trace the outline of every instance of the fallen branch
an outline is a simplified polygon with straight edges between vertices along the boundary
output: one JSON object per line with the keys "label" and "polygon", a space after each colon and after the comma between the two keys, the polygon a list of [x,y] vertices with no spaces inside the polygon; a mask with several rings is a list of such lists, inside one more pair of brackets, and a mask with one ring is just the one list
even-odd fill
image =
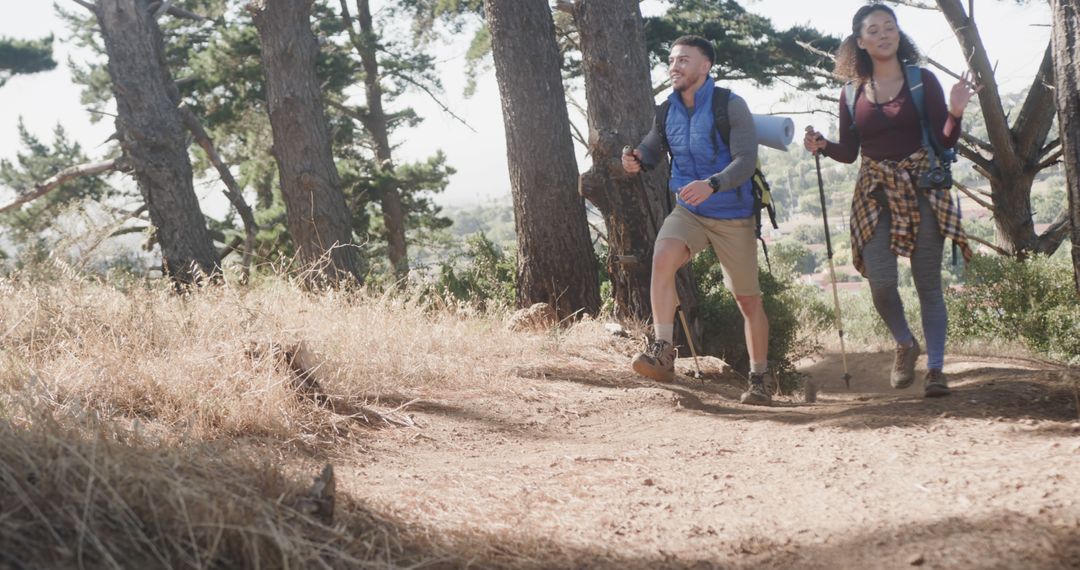
{"label": "fallen branch", "polygon": [[249,345],[246,353],[248,357],[254,360],[269,358],[274,360],[277,365],[288,370],[292,378],[292,386],[300,398],[314,403],[320,407],[352,420],[360,421],[372,427],[418,427],[414,420],[401,411],[419,400],[413,400],[391,410],[381,411],[370,406],[355,404],[344,398],[332,397],[325,393],[316,375],[323,364],[316,353],[302,341],[291,345],[284,345],[274,342]]}
{"label": "fallen branch", "polygon": [[35,185],[35,190],[19,197],[11,203],[0,208],[0,213],[6,212],[41,197],[67,182],[73,179],[85,176],[90,176],[123,169],[123,159],[119,157],[102,162],[82,164],[64,169],[46,180]]}

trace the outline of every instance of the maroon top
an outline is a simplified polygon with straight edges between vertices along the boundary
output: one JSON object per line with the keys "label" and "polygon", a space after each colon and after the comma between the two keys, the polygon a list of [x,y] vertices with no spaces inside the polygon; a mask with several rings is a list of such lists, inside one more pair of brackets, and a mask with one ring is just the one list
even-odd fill
{"label": "maroon top", "polygon": [[[861,142],[863,154],[871,159],[900,161],[922,147],[921,123],[905,77],[905,83],[895,98],[879,106],[871,102],[864,94],[862,84],[856,90],[855,119],[857,134],[851,130],[851,118],[845,96],[842,89],[840,97],[839,143],[829,142],[823,152],[827,156],[842,163],[853,163],[858,156]],[[925,106],[930,125],[930,131],[945,148],[953,148],[961,133],[960,120],[948,113],[942,87],[934,74],[922,68]]]}

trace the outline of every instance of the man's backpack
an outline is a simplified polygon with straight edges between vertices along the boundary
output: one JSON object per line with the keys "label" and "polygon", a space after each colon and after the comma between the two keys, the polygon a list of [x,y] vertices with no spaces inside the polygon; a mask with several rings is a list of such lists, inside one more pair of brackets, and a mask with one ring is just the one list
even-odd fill
{"label": "man's backpack", "polygon": [[[755,234],[761,243],[766,262],[770,269],[767,246],[762,235],[762,209],[767,212],[773,229],[778,229],[776,217],[775,203],[771,195],[771,189],[761,168],[760,157],[751,180],[751,189],[754,200]],[[730,135],[731,127],[728,115],[728,103],[732,92],[728,89],[715,86],[712,101],[712,109],[714,117],[714,143],[717,135],[722,139],[726,146],[730,146]],[[670,101],[666,100],[657,107],[655,119],[656,132],[660,135],[663,147],[671,160],[671,153],[666,134],[666,121],[670,106]],[[668,191],[669,210],[671,210],[670,193]]]}

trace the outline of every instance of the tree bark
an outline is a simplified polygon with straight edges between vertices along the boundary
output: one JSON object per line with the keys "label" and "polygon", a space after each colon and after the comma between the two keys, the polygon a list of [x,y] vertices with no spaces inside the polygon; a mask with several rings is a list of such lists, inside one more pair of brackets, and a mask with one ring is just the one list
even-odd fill
{"label": "tree bark", "polygon": [[518,247],[516,304],[522,308],[541,301],[551,304],[561,319],[580,311],[596,315],[600,305],[597,263],[591,245],[584,202],[577,190],[577,172],[553,19],[546,0],[484,0],[485,13],[490,32],[496,74],[501,96]]}
{"label": "tree bark", "polygon": [[1055,87],[1062,146],[1064,150],[1063,159],[1067,179],[1069,212],[1071,220],[1071,251],[1077,295],[1080,296],[1080,53],[1080,0],[1051,0],[1053,27],[1052,37],[1055,69]]}
{"label": "tree bark", "polygon": [[994,67],[984,46],[976,22],[967,13],[961,0],[937,0],[937,4],[955,34],[975,76],[974,80],[984,88],[978,94],[981,112],[984,117],[993,158],[988,159],[969,146],[959,145],[961,154],[975,162],[978,171],[989,179],[995,214],[994,218],[998,244],[1010,254],[1021,258],[1034,251],[1051,253],[1061,244],[1061,232],[1046,232],[1039,237],[1035,233],[1030,201],[1031,187],[1037,173],[1046,166],[1042,160],[1054,116],[1054,93],[1047,87],[1054,82],[1054,70],[1049,45],[1028,94],[1011,127],[1003,105],[994,74]]}
{"label": "tree bark", "polygon": [[278,164],[279,178],[286,207],[288,228],[309,285],[324,279],[334,283],[350,278],[361,282],[359,249],[352,245],[351,221],[332,154],[328,123],[325,116],[315,66],[319,48],[310,24],[310,10],[314,0],[253,0],[248,6],[259,34],[263,65],[266,73],[268,110],[273,134],[273,154]]}
{"label": "tree bark", "polygon": [[185,130],[178,108],[179,95],[165,62],[162,34],[153,17],[149,0],[99,0],[93,10],[101,29],[108,58],[108,68],[117,105],[116,129],[121,148],[147,206],[160,244],[165,272],[178,284],[191,284],[204,276],[215,278],[219,275],[220,260],[209,235],[195,192]]}
{"label": "tree bark", "polygon": [[368,0],[356,0],[357,16],[360,32],[356,34],[348,11],[347,0],[341,0],[343,15],[352,42],[361,59],[364,75],[367,109],[364,125],[369,131],[373,139],[376,158],[376,172],[380,174],[380,200],[388,242],[388,258],[397,278],[406,278],[409,269],[407,253],[405,216],[400,193],[394,182],[394,166],[389,138],[388,120],[382,104],[383,92],[376,50],[378,38],[373,28],[372,18]]}
{"label": "tree bark", "polygon": [[[637,176],[627,176],[621,165],[622,147],[636,145],[651,128],[655,108],[651,85],[643,22],[637,0],[577,0],[573,5],[573,15],[579,31],[588,111],[590,155],[593,161],[591,169],[581,176],[581,192],[604,216],[610,252],[607,267],[612,283],[616,317],[648,321],[651,317],[650,286],[652,252],[656,236],[669,208],[666,164]],[[679,297],[684,310],[694,323],[692,335],[701,336],[696,314],[697,300],[692,275],[687,264],[676,278]]]}

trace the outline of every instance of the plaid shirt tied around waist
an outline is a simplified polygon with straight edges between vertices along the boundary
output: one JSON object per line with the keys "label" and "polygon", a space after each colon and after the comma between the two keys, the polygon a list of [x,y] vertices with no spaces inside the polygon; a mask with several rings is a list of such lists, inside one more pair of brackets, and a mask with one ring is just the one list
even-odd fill
{"label": "plaid shirt tied around waist", "polygon": [[853,266],[865,277],[865,270],[862,252],[864,245],[871,239],[881,213],[882,206],[872,193],[878,190],[884,195],[890,214],[890,249],[897,256],[910,257],[914,250],[921,217],[918,202],[917,192],[923,192],[928,199],[937,220],[942,235],[953,240],[961,250],[965,261],[969,261],[973,254],[961,224],[961,216],[957,206],[952,200],[951,189],[918,189],[915,183],[921,174],[929,168],[929,161],[926,149],[921,149],[900,161],[885,160],[877,161],[863,156],[853,199],[850,220]]}

